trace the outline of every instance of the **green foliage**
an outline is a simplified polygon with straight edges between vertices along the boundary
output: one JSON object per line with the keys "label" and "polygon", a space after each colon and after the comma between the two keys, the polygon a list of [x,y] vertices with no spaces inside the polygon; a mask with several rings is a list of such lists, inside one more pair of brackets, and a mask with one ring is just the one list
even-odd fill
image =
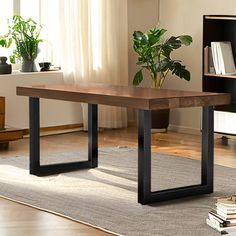
{"label": "green foliage", "polygon": [[11,46],[12,42],[12,38],[8,39],[7,40],[6,36],[0,36],[0,46],[7,48],[9,48]]}
{"label": "green foliage", "polygon": [[140,84],[142,82],[143,78],[142,70],[141,70],[137,72],[134,77],[133,84],[136,86]]}
{"label": "green foliage", "polygon": [[133,35],[133,47],[135,52],[139,55],[137,65],[141,66],[141,70],[138,71],[134,77],[133,81],[133,85],[138,86],[143,80],[143,75],[142,73],[143,69],[147,69],[150,72],[154,88],[155,87],[161,88],[165,78],[170,71],[175,75],[182,79],[189,81],[190,79],[190,72],[186,68],[179,60],[174,60],[171,58],[171,54],[174,50],[178,49],[184,45],[189,46],[192,42],[192,37],[188,35],[172,36],[164,41],[163,37],[167,30],[160,28],[156,27],[149,30],[146,34],[140,31],[135,31]]}
{"label": "green foliage", "polygon": [[0,36],[0,46],[9,48],[12,44],[13,40],[15,43],[15,49],[12,56],[10,56],[10,59],[11,63],[15,63],[16,59],[33,60],[37,57],[38,51],[38,44],[43,41],[39,38],[39,37],[41,29],[41,26],[39,25],[34,21],[30,18],[26,20],[24,20],[21,16],[15,15],[14,15],[12,20],[9,23],[9,29],[7,34],[3,36]]}

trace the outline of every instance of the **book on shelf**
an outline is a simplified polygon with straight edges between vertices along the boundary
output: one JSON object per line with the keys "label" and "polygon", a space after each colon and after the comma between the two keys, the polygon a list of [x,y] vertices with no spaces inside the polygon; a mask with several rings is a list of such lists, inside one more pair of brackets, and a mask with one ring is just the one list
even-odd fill
{"label": "book on shelf", "polygon": [[219,60],[217,50],[217,42],[211,42],[211,47],[213,62],[216,74],[221,74],[220,71],[219,64]]}
{"label": "book on shelf", "polygon": [[216,72],[214,66],[212,55],[212,51],[211,47],[207,46],[204,49],[204,73],[207,74],[216,74]]}
{"label": "book on shelf", "polygon": [[212,58],[215,71],[216,74],[231,75],[236,74],[236,70],[234,58],[232,48],[231,42],[229,41],[223,41],[221,42],[211,42],[211,46]]}
{"label": "book on shelf", "polygon": [[229,232],[235,232],[236,234],[236,195],[233,195],[229,197],[219,198],[216,203],[216,208],[209,211],[208,216],[206,220],[206,223],[211,227],[219,232],[227,234]]}

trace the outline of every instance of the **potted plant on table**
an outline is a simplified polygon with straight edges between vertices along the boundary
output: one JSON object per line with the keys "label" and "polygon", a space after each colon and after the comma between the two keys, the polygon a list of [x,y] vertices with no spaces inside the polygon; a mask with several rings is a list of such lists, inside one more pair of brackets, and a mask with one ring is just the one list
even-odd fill
{"label": "potted plant on table", "polygon": [[13,51],[13,55],[9,57],[12,64],[16,63],[16,60],[19,59],[22,61],[22,66],[21,71],[24,72],[33,72],[37,71],[35,60],[37,56],[38,52],[38,44],[43,41],[39,38],[41,30],[41,26],[39,25],[34,21],[30,18],[26,20],[24,20],[21,16],[15,15],[12,20],[12,21],[9,22],[9,29],[8,33],[4,36],[1,36],[2,42],[8,42],[8,48],[14,41],[15,45],[15,50]]}
{"label": "potted plant on table", "polygon": [[[183,64],[182,65],[180,60],[175,60],[171,58],[171,54],[174,50],[178,49],[184,45],[189,46],[192,42],[192,37],[188,35],[172,36],[164,40],[164,35],[167,30],[156,26],[148,31],[146,34],[140,31],[135,31],[133,35],[133,46],[134,50],[138,55],[138,61],[136,64],[142,68],[135,74],[133,81],[133,85],[138,86],[142,82],[144,78],[143,74],[143,70],[147,70],[150,74],[151,84],[152,88],[160,89],[164,82],[166,77],[170,72],[178,77],[187,81],[190,81],[190,73]],[[158,110],[152,112],[152,128],[161,129],[167,129],[169,122],[169,110]],[[163,118],[160,116],[164,116]]]}

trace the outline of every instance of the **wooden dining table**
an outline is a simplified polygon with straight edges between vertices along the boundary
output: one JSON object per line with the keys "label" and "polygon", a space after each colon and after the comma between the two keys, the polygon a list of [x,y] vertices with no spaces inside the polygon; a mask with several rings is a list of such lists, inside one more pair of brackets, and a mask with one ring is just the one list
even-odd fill
{"label": "wooden dining table", "polygon": [[[213,192],[214,168],[214,105],[230,104],[230,95],[223,93],[197,92],[163,89],[157,89],[128,86],[118,86],[99,83],[84,83],[68,84],[65,83],[61,84],[42,85],[32,86],[20,86],[16,88],[17,95],[29,97],[30,137],[30,174],[41,176],[88,168],[96,168],[98,165],[98,104],[134,108],[138,110],[138,202],[142,204],[147,204],[184,197],[201,194],[208,194]],[[151,114],[152,110],[165,109],[185,108],[187,107],[202,107],[202,144],[201,167],[201,183],[197,185],[186,186],[158,191],[151,191]],[[40,99],[54,99],[68,101],[79,102],[88,104],[88,160],[68,163],[63,163],[44,165],[40,165],[40,115],[39,113]]]}

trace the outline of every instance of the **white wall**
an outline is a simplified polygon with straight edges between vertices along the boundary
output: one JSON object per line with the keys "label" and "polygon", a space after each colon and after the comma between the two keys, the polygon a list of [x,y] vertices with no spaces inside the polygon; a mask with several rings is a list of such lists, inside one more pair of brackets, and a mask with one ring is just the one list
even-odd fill
{"label": "white wall", "polygon": [[[201,56],[202,44],[202,35],[203,15],[208,14],[217,14],[236,15],[236,0],[171,0],[160,0],[160,22],[163,27],[166,27],[171,35],[190,34],[193,38],[194,42],[192,46],[181,49],[176,55],[183,60],[184,63],[191,72],[192,77],[190,82],[186,82],[176,78],[168,78],[164,86],[165,87],[176,89],[192,90],[201,91],[202,87],[201,72],[201,66],[202,60]],[[199,130],[200,124],[200,109],[196,108],[191,109],[179,109],[171,112],[171,120],[172,128],[191,131]]]}
{"label": "white wall", "polygon": [[[16,86],[24,86],[31,85],[44,84],[63,83],[63,76],[62,72],[50,72],[40,73],[34,72],[36,73],[20,73],[8,75],[0,75],[0,96],[6,96],[6,125],[10,127],[21,128],[28,128],[29,119],[28,102],[28,97],[18,96],[16,94]],[[40,108],[41,118],[40,116],[41,127],[45,127],[61,125],[82,123],[82,113],[80,104],[78,103],[69,102],[54,100],[41,99]]]}

